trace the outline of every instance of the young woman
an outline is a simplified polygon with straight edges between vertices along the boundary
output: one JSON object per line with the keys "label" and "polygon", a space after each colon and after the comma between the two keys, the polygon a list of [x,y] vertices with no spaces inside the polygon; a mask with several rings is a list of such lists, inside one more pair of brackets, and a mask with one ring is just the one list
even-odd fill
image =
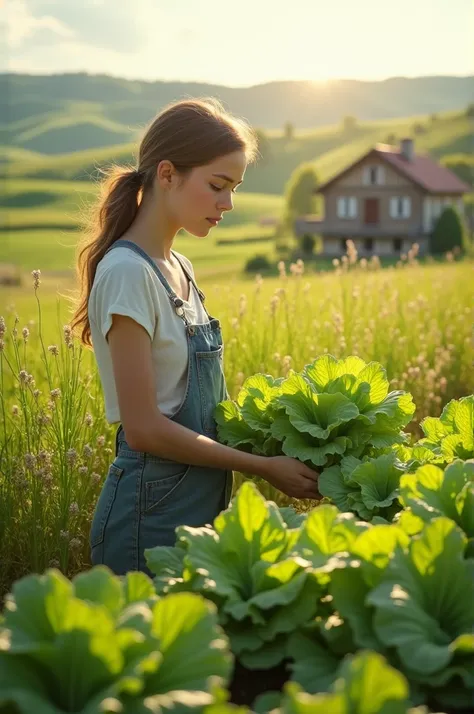
{"label": "young woman", "polygon": [[94,349],[105,400],[107,422],[117,423],[116,452],[94,512],[90,538],[92,564],[104,563],[118,574],[137,569],[147,572],[144,548],[174,544],[177,525],[201,526],[211,522],[228,505],[231,494],[233,469],[259,475],[288,495],[296,497],[317,497],[317,473],[294,459],[285,456],[261,458],[217,443],[214,408],[227,394],[223,370],[223,345],[219,319],[209,316],[190,261],[171,247],[180,228],[203,239],[233,206],[232,195],[257,152],[255,137],[248,125],[225,112],[216,100],[185,100],[170,105],[153,120],[140,145],[137,169],[114,169],[104,183],[94,231],[79,254],[78,274],[83,294],[72,324],[81,328],[82,343]]}

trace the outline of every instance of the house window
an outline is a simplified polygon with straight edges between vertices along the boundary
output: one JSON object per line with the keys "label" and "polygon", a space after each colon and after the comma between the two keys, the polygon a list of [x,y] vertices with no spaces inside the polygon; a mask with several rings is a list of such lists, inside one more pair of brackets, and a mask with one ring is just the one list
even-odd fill
{"label": "house window", "polygon": [[411,198],[406,196],[393,196],[390,200],[390,217],[394,219],[399,219],[410,218],[411,214]]}
{"label": "house window", "polygon": [[367,252],[371,252],[373,251],[374,243],[374,239],[372,238],[366,238],[364,241],[364,250]]}
{"label": "house window", "polygon": [[366,185],[383,185],[385,181],[385,176],[384,167],[375,165],[365,167],[363,179],[363,183]]}
{"label": "house window", "polygon": [[397,238],[393,239],[393,248],[394,252],[399,253],[401,252],[402,248],[402,238]]}
{"label": "house window", "polygon": [[337,205],[337,214],[338,218],[347,219],[352,219],[357,217],[358,209],[357,197],[342,196],[338,198]]}

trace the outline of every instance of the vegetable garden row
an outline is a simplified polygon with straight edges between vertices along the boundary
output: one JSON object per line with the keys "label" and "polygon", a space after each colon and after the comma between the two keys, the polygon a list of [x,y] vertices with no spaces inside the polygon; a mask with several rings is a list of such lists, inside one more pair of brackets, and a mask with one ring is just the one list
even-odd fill
{"label": "vegetable garden row", "polygon": [[421,425],[425,437],[413,445],[404,431],[415,410],[410,394],[390,390],[382,366],[352,357],[339,361],[326,354],[300,372],[278,379],[259,374],[246,380],[235,402],[223,402],[218,408],[219,439],[236,447],[269,455],[284,453],[301,459],[321,472],[320,489],[325,499],[305,514],[265,499],[251,480],[244,482],[230,505],[212,524],[200,528],[178,527],[176,546],[152,548],[145,553],[153,579],[137,571],[120,578],[101,566],[68,580],[56,568],[18,580],[7,598],[0,627],[0,714],[100,714],[155,714],[159,712],[217,714],[260,712],[276,714],[408,714],[473,712],[474,706],[474,395],[449,402],[439,418],[425,418]]}

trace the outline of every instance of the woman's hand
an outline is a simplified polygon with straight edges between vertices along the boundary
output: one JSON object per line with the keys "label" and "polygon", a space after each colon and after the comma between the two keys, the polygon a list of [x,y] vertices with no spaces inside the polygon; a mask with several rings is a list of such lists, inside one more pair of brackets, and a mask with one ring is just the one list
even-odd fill
{"label": "woman's hand", "polygon": [[265,471],[263,477],[271,484],[289,497],[298,498],[320,499],[321,496],[318,490],[318,483],[319,473],[315,471],[296,459],[286,456],[265,457]]}

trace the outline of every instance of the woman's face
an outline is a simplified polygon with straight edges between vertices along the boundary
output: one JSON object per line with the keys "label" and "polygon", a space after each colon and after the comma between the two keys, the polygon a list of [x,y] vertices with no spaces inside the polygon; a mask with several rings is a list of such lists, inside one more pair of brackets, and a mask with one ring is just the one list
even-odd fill
{"label": "woman's face", "polygon": [[233,209],[232,195],[238,185],[242,183],[247,164],[245,152],[237,151],[219,158],[206,165],[194,168],[168,195],[168,204],[172,218],[179,227],[196,236],[203,237],[207,236],[212,227],[218,224],[225,212]]}

